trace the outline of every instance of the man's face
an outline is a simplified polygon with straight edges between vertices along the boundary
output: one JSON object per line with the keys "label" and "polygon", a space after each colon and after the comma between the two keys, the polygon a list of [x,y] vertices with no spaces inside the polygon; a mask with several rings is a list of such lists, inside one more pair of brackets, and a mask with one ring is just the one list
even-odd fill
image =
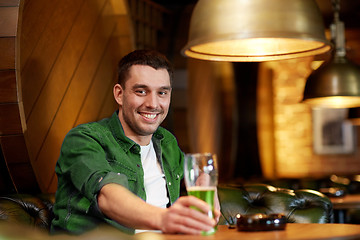
{"label": "man's face", "polygon": [[170,103],[171,93],[170,77],[166,69],[160,69],[156,70],[150,66],[138,65],[133,65],[130,69],[129,79],[125,82],[125,86],[124,90],[119,84],[117,88],[121,88],[118,95],[119,98],[115,97],[119,105],[119,118],[123,126],[126,135],[133,140],[145,136],[152,136],[152,135],[163,121],[167,115]]}

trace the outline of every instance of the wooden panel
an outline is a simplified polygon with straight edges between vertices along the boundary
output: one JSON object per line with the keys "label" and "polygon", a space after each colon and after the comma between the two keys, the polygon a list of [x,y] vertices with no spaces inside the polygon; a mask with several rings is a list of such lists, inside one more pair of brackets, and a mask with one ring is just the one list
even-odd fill
{"label": "wooden panel", "polygon": [[17,25],[18,15],[18,7],[0,7],[0,37],[7,36],[16,36]]}
{"label": "wooden panel", "polygon": [[13,164],[8,166],[9,170],[9,171],[12,175],[12,178],[16,187],[17,191],[20,193],[36,193],[40,192],[40,190],[38,186],[37,180],[35,177],[33,169],[29,161],[25,163],[23,163]]}
{"label": "wooden panel", "polygon": [[[116,81],[115,77],[117,61],[126,53],[131,49],[132,44],[127,45],[127,48],[120,49],[118,47],[120,46],[118,37],[113,37],[117,33],[113,19],[109,18],[103,20],[101,25],[99,25],[99,30],[94,32],[100,33],[101,26],[108,28],[107,31],[101,30],[103,33],[109,31],[106,39],[107,43],[104,42],[104,46],[107,45],[107,49],[102,49],[103,53],[97,57],[101,57],[98,62],[98,66],[96,68],[96,72],[93,72],[91,84],[84,85],[89,87],[86,93],[86,97],[82,103],[81,107],[78,111],[78,117],[70,128],[82,123],[93,121],[106,117],[108,117],[116,110],[116,105],[112,95],[112,88]],[[56,184],[56,178],[52,177],[48,190],[50,192],[54,191]],[[105,16],[109,14],[109,9],[110,5],[107,5],[103,14]],[[80,72],[77,77],[79,81],[84,78],[83,73]],[[97,43],[98,39],[94,38],[91,45]],[[55,121],[63,122],[60,117],[57,117]],[[73,101],[69,100],[68,105],[74,105]],[[76,89],[75,85],[69,88],[69,92],[72,89]],[[42,157],[40,154],[39,161],[44,161],[47,159],[41,159]],[[91,47],[89,46],[90,49],[95,49],[95,46]],[[113,49],[119,49],[119,51],[113,51]],[[44,147],[44,149],[48,149],[48,147]],[[112,29],[108,26],[113,26]],[[56,130],[56,127],[51,128]],[[43,156],[46,156],[45,151]],[[106,21],[110,21],[111,19],[112,23]],[[57,116],[62,115],[58,113]],[[66,94],[70,96],[72,94]],[[43,155],[43,152],[39,153]],[[63,103],[62,105],[67,105]]]}
{"label": "wooden panel", "polygon": [[95,76],[94,81],[90,88],[86,98],[80,111],[79,116],[75,124],[76,125],[94,120],[99,118],[98,117],[102,108],[103,101],[106,95],[112,95],[112,88],[115,83],[115,71],[109,71],[109,67],[116,70],[116,60],[111,58],[114,56],[111,56],[112,48],[108,46],[107,52],[105,52],[104,57]]}
{"label": "wooden panel", "polygon": [[14,6],[19,6],[20,0],[0,0],[0,6],[11,6],[9,7]]}
{"label": "wooden panel", "polygon": [[24,193],[25,192],[38,192],[39,190],[32,166],[31,166],[28,154],[26,150],[26,146],[23,134],[17,135],[1,136],[0,140],[3,152],[4,158],[6,161],[9,172],[16,187],[18,192]]}
{"label": "wooden panel", "polygon": [[[112,91],[115,75],[116,63],[122,55],[132,50],[129,22],[120,17],[127,25],[117,26],[118,13],[127,13],[128,9],[113,9],[127,6],[123,0],[121,4],[108,0],[83,0],[79,1],[65,0],[34,0],[22,2],[22,12],[18,15],[18,8],[0,8],[0,77],[0,137],[1,149],[5,151],[1,156],[6,167],[2,168],[9,174],[5,180],[1,179],[0,186],[7,186],[10,181],[19,192],[32,191],[55,192],[57,180],[54,169],[58,157],[61,144],[65,135],[74,125],[87,98],[94,97],[100,104],[91,108],[95,114],[92,122],[101,114],[106,114],[108,108],[111,115],[114,109],[114,103],[107,107],[102,106],[109,101],[108,93]],[[0,0],[0,6],[18,4],[21,2]],[[18,22],[22,22],[21,29],[16,29]],[[121,36],[122,40],[119,40],[119,29],[122,29]],[[16,71],[20,73],[21,79],[17,79]],[[18,41],[15,35],[22,32]],[[27,129],[24,136],[22,125]],[[15,51],[16,41],[20,47]],[[17,87],[21,87],[18,92],[23,94],[18,96]],[[15,64],[20,62],[17,70]],[[17,103],[19,99],[23,99],[21,103]]]}
{"label": "wooden panel", "polygon": [[16,80],[15,72],[14,70],[10,71],[0,71],[0,102],[3,103],[17,102]]}
{"label": "wooden panel", "polygon": [[61,144],[66,133],[74,126],[93,98],[98,104],[93,104],[90,110],[94,113],[88,121],[96,121],[99,117],[111,115],[115,108],[111,93],[115,78],[116,64],[120,57],[132,50],[134,45],[131,24],[129,18],[126,0],[81,0],[77,1],[67,0],[55,0],[51,1],[43,0],[20,1],[16,0],[0,0],[0,119],[1,169],[0,187],[1,191],[8,185],[20,192],[32,191],[55,192],[57,181],[54,169],[58,157]]}
{"label": "wooden panel", "polygon": [[[46,168],[54,168],[56,161],[49,161],[48,159],[49,155],[53,155],[55,160],[59,156],[59,152],[62,141],[68,131],[73,127],[82,103],[87,96],[87,92],[92,83],[94,75],[98,67],[101,62],[108,39],[111,33],[111,23],[105,23],[98,21],[92,34],[89,38],[88,43],[82,57],[79,62],[74,74],[65,92],[61,93],[64,97],[56,100],[61,101],[55,117],[52,120],[51,124],[44,129],[50,129],[48,133],[43,129],[39,129],[41,132],[39,136],[39,131],[33,132],[32,136],[34,140],[32,146],[35,152],[39,148],[39,154],[35,153],[37,157],[34,161],[35,166],[42,166]],[[52,176],[53,172],[44,172],[38,174],[40,181],[49,182]],[[104,17],[109,14],[109,5],[102,14]],[[76,42],[73,41],[73,44],[83,45],[82,41]],[[97,109],[95,105],[92,110]],[[109,68],[107,72],[112,72]],[[39,113],[37,118],[41,118]],[[29,129],[31,122],[28,123]],[[52,104],[52,106],[57,106],[56,104]],[[37,124],[35,120],[33,124]],[[41,139],[45,136],[45,140]],[[93,31],[87,31],[90,33]],[[96,90],[101,91],[101,89]]]}
{"label": "wooden panel", "polygon": [[[79,57],[77,51],[71,52],[71,46],[65,46],[64,43],[67,38],[76,35],[81,38],[81,33],[74,33],[73,31],[71,36],[69,36],[81,5],[83,1],[63,0],[57,7],[54,12],[50,21],[42,33],[39,40],[28,61],[29,61],[21,72],[22,82],[22,88],[27,90],[23,92],[24,110],[27,119],[36,105],[35,101],[42,101],[39,97],[48,98],[43,102],[47,102],[52,99],[58,99],[51,97],[54,94],[59,94],[57,91],[66,85],[71,75],[71,70],[67,70],[67,66],[73,68],[77,65],[71,65],[72,56]],[[57,82],[50,82],[50,85],[57,86],[51,88],[52,92],[47,92],[46,83],[49,87],[49,77],[51,80],[56,73]],[[65,53],[70,54],[65,59]],[[63,62],[60,61],[67,61],[67,64]],[[21,44],[25,41],[23,38]],[[38,95],[43,94],[42,97]]]}
{"label": "wooden panel", "polygon": [[[45,45],[43,39],[45,32],[45,28],[52,26],[52,20],[55,15],[55,10],[60,1],[60,0],[45,1],[39,0],[32,0],[30,1],[25,1],[25,2],[22,14],[21,42],[21,51],[20,68],[23,72],[26,64],[34,64],[34,58],[28,58],[33,52],[36,48],[38,44]],[[53,45],[50,41],[48,44]],[[31,65],[26,67],[31,68]]]}
{"label": "wooden panel", "polygon": [[[16,186],[13,180],[11,172],[9,170],[7,162],[9,158],[12,159],[11,152],[5,143],[3,135],[13,136],[11,134],[22,134],[22,129],[19,112],[19,106],[17,103],[16,78],[15,69],[15,43],[16,39],[15,36],[17,32],[18,13],[18,9],[16,1],[8,1],[0,0],[0,169],[0,191],[3,193],[11,193],[16,192]],[[17,149],[17,153],[21,151],[21,147]]]}
{"label": "wooden panel", "polygon": [[[105,91],[107,92],[103,92],[103,101],[93,102],[93,98],[91,93],[90,93],[84,104],[83,108],[80,113],[75,126],[82,123],[87,122],[92,120],[90,119],[100,119],[108,117],[118,108],[118,106],[114,99],[112,91],[113,87],[117,81],[116,76],[116,71],[114,71],[112,75],[107,74],[106,71],[107,64],[103,64],[99,70],[100,74],[98,74],[98,84],[103,84],[103,88],[108,90]],[[130,20],[127,16],[116,16],[116,25],[113,33],[110,40],[106,55],[112,55],[112,60],[110,59],[107,60],[108,64],[112,64],[114,69],[117,69],[117,64],[120,58],[128,53],[129,49],[134,49],[134,43],[129,35],[129,32],[132,32]],[[99,112],[97,114],[94,112],[89,114],[92,104],[96,104],[99,108]],[[107,75],[106,81],[101,80],[102,74]],[[119,49],[119,51],[113,52],[112,49]],[[91,91],[96,91],[96,87],[93,87]],[[106,83],[108,86],[106,87]]]}
{"label": "wooden panel", "polygon": [[15,38],[13,37],[8,37],[4,38],[0,38],[0,69],[15,69]]}
{"label": "wooden panel", "polygon": [[4,158],[2,149],[0,146],[0,194],[3,194],[12,193],[16,192],[15,187],[15,186],[12,181],[10,174],[9,174],[6,162]]}
{"label": "wooden panel", "polygon": [[[121,15],[125,16],[129,13],[128,12],[129,9],[128,9],[126,1],[112,0],[110,0],[110,2],[111,4],[115,15]],[[124,27],[126,27],[125,25]]]}
{"label": "wooden panel", "polygon": [[106,56],[108,56],[102,63],[99,70],[97,78],[100,85],[101,76],[107,77],[107,82],[103,81],[104,89],[104,93],[100,99],[101,103],[98,110],[96,119],[100,119],[108,117],[112,115],[114,111],[118,109],[118,105],[114,99],[113,94],[113,88],[117,81],[117,74],[115,70],[111,74],[107,69],[109,65],[113,65],[113,69],[117,69],[117,64],[119,59],[124,56],[121,52],[112,52],[112,50],[118,46],[118,39],[113,37],[109,40],[109,43]]}
{"label": "wooden panel", "polygon": [[120,50],[119,55],[123,56],[127,54],[129,51],[129,49],[135,49],[135,45],[134,40],[131,36],[128,36],[133,34],[133,31],[131,19],[127,16],[125,15],[121,16],[117,15],[115,20],[117,24],[116,25],[116,30],[114,34],[113,38],[116,38],[118,46],[114,47]]}
{"label": "wooden panel", "polygon": [[[31,0],[24,8],[24,16],[27,20],[22,31],[21,46],[26,48],[20,53],[24,54],[21,71],[23,99],[27,129],[25,136],[28,152],[36,177],[43,192],[55,192],[57,181],[54,171],[62,142],[66,134],[77,122],[79,117],[84,110],[84,106],[94,100],[97,104],[91,106],[90,111],[94,113],[86,120],[93,121],[98,120],[98,116],[109,115],[115,110],[114,101],[109,101],[109,92],[112,97],[112,87],[115,82],[115,74],[117,62],[121,56],[131,51],[134,45],[131,41],[129,20],[114,13],[123,13],[129,11],[122,9],[114,9],[114,7],[128,6],[124,3],[113,5],[113,1],[108,0],[64,1],[55,0],[52,4],[44,0]],[[50,21],[45,24],[36,14],[44,13],[44,18]],[[40,2],[49,7],[47,12],[43,9],[37,9],[41,6]],[[119,18],[123,19],[120,24],[127,24],[122,26],[117,26]],[[29,29],[33,30],[38,36],[34,36]],[[103,106],[109,102],[110,106]]]}
{"label": "wooden panel", "polygon": [[25,141],[23,135],[19,134],[19,135],[0,136],[0,141],[1,142],[4,153],[4,157],[7,159],[7,163],[11,165],[12,164],[17,164],[30,162],[28,160],[28,155],[26,151],[26,146]]}
{"label": "wooden panel", "polygon": [[111,116],[113,112],[119,108],[119,107],[115,100],[114,99],[112,92],[114,86],[116,82],[115,77],[117,76],[114,74],[112,79],[114,79],[113,81],[109,81],[108,84],[107,90],[108,94],[105,94],[105,95],[99,110],[98,111],[97,119],[101,119],[106,118]]}
{"label": "wooden panel", "polygon": [[0,104],[0,135],[17,134],[23,133],[22,132],[21,122],[20,120],[19,105],[17,104]]}
{"label": "wooden panel", "polygon": [[47,189],[46,188],[46,192],[51,192],[49,193],[56,192],[58,180],[56,174],[53,172],[52,171],[53,174]]}
{"label": "wooden panel", "polygon": [[[35,159],[52,123],[57,110],[62,100],[62,97],[52,97],[55,96],[63,96],[67,90],[72,81],[74,81],[73,76],[79,69],[79,61],[85,61],[83,66],[81,78],[85,81],[91,81],[91,71],[95,70],[97,65],[88,65],[88,61],[96,61],[96,57],[91,54],[87,55],[84,53],[85,49],[94,50],[90,48],[101,48],[100,42],[99,41],[89,47],[87,47],[95,23],[99,13],[96,5],[94,6],[94,1],[86,1],[67,38],[64,43],[62,50],[51,71],[40,94],[37,99],[37,103],[33,107],[33,114],[27,117],[27,125],[29,129],[34,129],[34,131],[29,131],[27,138],[30,143],[31,141],[31,158]],[[77,86],[77,91],[81,91],[82,85]],[[38,126],[38,121],[42,122],[42,126]],[[25,104],[32,104],[30,103],[24,99]],[[86,78],[86,74],[90,74],[89,78]],[[94,69],[89,69],[89,66],[94,67]],[[45,116],[41,113],[47,112]]]}

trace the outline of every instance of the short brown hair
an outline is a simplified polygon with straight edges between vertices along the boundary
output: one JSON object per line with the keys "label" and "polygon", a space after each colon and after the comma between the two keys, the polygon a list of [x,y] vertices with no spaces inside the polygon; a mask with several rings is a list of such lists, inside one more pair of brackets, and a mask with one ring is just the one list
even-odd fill
{"label": "short brown hair", "polygon": [[130,67],[134,65],[146,65],[151,67],[155,69],[166,69],[169,75],[170,79],[170,84],[172,84],[173,78],[173,68],[171,64],[167,58],[162,54],[154,50],[142,50],[136,50],[130,53],[125,56],[119,61],[118,68],[118,82],[124,89],[125,83],[128,77]]}

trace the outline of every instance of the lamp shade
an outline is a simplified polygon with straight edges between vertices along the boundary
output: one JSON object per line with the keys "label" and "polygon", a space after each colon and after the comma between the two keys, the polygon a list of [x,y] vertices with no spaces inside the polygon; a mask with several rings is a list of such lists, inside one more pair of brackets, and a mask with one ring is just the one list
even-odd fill
{"label": "lamp shade", "polygon": [[360,106],[360,70],[358,66],[348,60],[344,57],[335,56],[333,60],[313,72],[307,80],[305,87],[303,101],[313,106],[331,108],[348,108]]}
{"label": "lamp shade", "polygon": [[346,58],[345,39],[345,27],[343,22],[339,20],[340,0],[332,0],[334,11],[334,21],[330,26],[332,40],[335,44],[335,52],[331,61],[327,64],[322,66],[311,74],[307,80],[304,91],[303,101],[315,107],[334,108],[347,108],[360,107],[360,70],[358,66],[351,62]]}
{"label": "lamp shade", "polygon": [[294,58],[321,54],[331,50],[331,43],[326,39],[324,26],[321,14],[319,8],[314,0],[205,0],[199,0],[195,7],[191,18],[188,42],[186,46],[182,49],[182,54],[189,57],[207,60],[222,61],[252,61],[256,62]]}

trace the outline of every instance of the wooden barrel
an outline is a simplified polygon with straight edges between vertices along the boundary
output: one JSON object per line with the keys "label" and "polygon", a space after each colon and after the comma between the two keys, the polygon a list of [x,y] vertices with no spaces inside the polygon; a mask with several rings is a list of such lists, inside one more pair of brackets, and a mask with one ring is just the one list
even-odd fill
{"label": "wooden barrel", "polygon": [[0,4],[0,94],[0,134],[1,154],[1,181],[0,188],[1,192],[30,191],[38,191],[38,187],[34,173],[31,165],[26,146],[24,136],[24,126],[22,124],[22,105],[20,91],[20,83],[17,77],[18,74],[17,69],[18,60],[16,56],[18,50],[17,45],[19,38],[18,26],[19,26],[20,0],[1,0]]}
{"label": "wooden barrel", "polygon": [[0,139],[2,158],[0,191],[35,192],[33,191],[56,192],[57,182],[54,170],[63,139],[68,131],[76,125],[110,116],[116,107],[112,94],[112,88],[116,81],[116,66],[119,59],[134,48],[132,28],[126,0],[50,0],[0,0],[0,89]]}

